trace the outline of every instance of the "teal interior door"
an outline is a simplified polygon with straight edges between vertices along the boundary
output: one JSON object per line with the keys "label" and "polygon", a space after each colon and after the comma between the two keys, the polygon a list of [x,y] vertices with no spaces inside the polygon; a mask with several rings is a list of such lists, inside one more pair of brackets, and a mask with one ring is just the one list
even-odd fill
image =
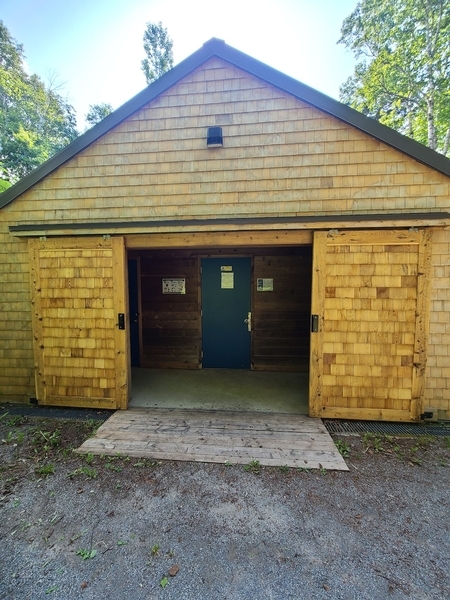
{"label": "teal interior door", "polygon": [[202,275],[201,281],[202,291],[202,345],[203,357],[202,364],[203,368],[249,369],[251,358],[251,335],[248,321],[251,308],[251,258],[208,258],[201,261]]}

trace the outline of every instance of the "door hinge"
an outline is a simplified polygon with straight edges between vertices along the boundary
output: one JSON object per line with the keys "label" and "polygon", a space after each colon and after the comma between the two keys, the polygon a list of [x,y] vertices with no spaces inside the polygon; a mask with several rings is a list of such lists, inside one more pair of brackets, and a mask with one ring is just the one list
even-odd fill
{"label": "door hinge", "polygon": [[118,316],[118,329],[120,330],[124,330],[125,328],[125,314],[123,313],[119,313]]}
{"label": "door hinge", "polygon": [[313,314],[311,316],[311,332],[318,332],[319,330],[319,315]]}

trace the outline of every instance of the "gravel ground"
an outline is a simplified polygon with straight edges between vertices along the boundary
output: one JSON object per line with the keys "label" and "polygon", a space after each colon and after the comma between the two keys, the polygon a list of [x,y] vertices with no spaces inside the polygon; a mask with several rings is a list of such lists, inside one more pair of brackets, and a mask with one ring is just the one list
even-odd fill
{"label": "gravel ground", "polygon": [[258,600],[273,599],[450,599],[450,509],[449,492],[450,450],[447,438],[395,438],[372,435],[334,438],[348,456],[349,472],[302,471],[294,469],[231,466],[172,462],[156,463],[123,457],[75,457],[70,449],[81,443],[94,424],[17,417],[0,420],[0,538],[0,597],[5,600],[76,599]]}

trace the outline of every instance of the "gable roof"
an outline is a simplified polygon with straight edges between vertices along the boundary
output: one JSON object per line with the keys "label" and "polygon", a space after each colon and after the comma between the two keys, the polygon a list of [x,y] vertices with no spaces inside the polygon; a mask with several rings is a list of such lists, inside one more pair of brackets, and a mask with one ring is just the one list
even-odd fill
{"label": "gable roof", "polygon": [[450,160],[444,156],[347,106],[226,44],[223,40],[212,38],[199,49],[173,68],[62,150],[33,171],[13,186],[0,194],[0,208],[5,206],[98,139],[177,83],[208,60],[215,56],[305,102],[330,115],[335,117],[426,165],[450,177]]}

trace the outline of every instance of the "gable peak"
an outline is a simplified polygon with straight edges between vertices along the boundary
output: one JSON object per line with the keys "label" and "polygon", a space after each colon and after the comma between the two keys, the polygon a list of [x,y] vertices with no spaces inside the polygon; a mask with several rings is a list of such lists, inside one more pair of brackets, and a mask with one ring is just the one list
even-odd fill
{"label": "gable peak", "polygon": [[225,41],[219,38],[214,37],[204,43],[203,46],[212,49],[216,48],[219,49],[223,48],[225,45]]}

